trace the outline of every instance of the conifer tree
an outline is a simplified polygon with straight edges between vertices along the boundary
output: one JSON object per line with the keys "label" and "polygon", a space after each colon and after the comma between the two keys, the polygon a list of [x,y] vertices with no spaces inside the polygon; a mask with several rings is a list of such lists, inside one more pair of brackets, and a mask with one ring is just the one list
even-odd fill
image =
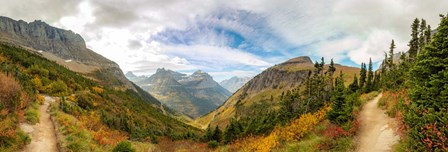
{"label": "conifer tree", "polygon": [[350,91],[355,92],[359,89],[358,79],[356,74],[355,73],[353,81],[349,86]]}
{"label": "conifer tree", "polygon": [[419,52],[421,52],[421,51],[426,44],[427,44],[426,41],[427,40],[425,36],[426,36],[426,31],[427,33],[426,27],[427,29],[426,21],[423,19],[421,19],[421,21],[419,31]]}
{"label": "conifer tree", "polygon": [[373,81],[373,74],[372,61],[370,57],[369,64],[367,77],[366,88],[366,92],[369,92],[373,90],[372,79]]}
{"label": "conifer tree", "polygon": [[[389,54],[389,58],[387,58],[388,61],[387,60],[389,68],[393,67],[394,63],[393,62],[394,58],[393,60],[394,52],[394,50],[396,47],[394,43],[394,42],[393,38],[390,46]],[[387,57],[387,53],[386,56]]]}
{"label": "conifer tree", "polygon": [[327,114],[328,119],[333,123],[338,124],[340,125],[344,123],[349,119],[348,116],[348,115],[345,110],[346,106],[345,102],[345,93],[344,95],[345,90],[344,81],[342,75],[342,71],[340,75],[338,78],[337,77],[335,82],[336,84],[335,89],[333,95],[331,99],[334,103],[332,106],[332,110],[330,110]]}
{"label": "conifer tree", "polygon": [[362,63],[361,66],[360,76],[359,85],[359,89],[363,90],[361,89],[363,89],[366,82],[366,74],[367,76],[366,71],[366,67],[365,63]]}
{"label": "conifer tree", "polygon": [[405,115],[405,121],[411,129],[409,135],[415,143],[409,148],[418,151],[444,151],[448,146],[448,126],[447,128],[448,120],[448,53],[448,17],[441,15],[441,22],[437,28],[437,32],[431,40],[431,42],[427,48],[426,46],[417,59],[414,66],[410,69],[410,78],[412,86],[410,89],[410,97],[412,102],[409,106],[408,111]]}
{"label": "conifer tree", "polygon": [[336,69],[334,65],[333,59],[331,59],[331,60],[328,71],[331,77],[333,75],[336,70]]}
{"label": "conifer tree", "polygon": [[412,28],[411,33],[411,37],[412,37],[408,45],[409,45],[409,56],[411,61],[415,61],[414,60],[417,55],[419,48],[419,37],[418,39],[419,30],[418,32],[419,27],[419,23],[420,23],[419,19],[416,18],[412,24],[411,27]]}
{"label": "conifer tree", "polygon": [[210,125],[209,125],[206,130],[205,133],[202,138],[203,141],[210,141],[212,139],[213,133],[212,129],[211,129]]}
{"label": "conifer tree", "polygon": [[212,136],[212,140],[214,140],[218,142],[222,142],[221,141],[222,132],[218,126],[216,126]]}
{"label": "conifer tree", "polygon": [[426,29],[425,36],[426,40],[425,43],[428,44],[430,43],[431,39],[431,27],[429,24]]}

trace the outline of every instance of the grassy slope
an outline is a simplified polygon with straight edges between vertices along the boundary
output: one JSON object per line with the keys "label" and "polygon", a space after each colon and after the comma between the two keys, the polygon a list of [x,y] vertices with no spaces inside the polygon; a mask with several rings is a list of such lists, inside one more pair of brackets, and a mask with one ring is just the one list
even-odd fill
{"label": "grassy slope", "polygon": [[[236,111],[236,104],[242,94],[242,89],[240,89],[232,95],[222,106],[215,110],[195,120],[196,126],[200,126],[202,128],[206,128],[210,124],[213,126],[218,125],[222,127],[226,126],[228,121],[235,115]],[[254,93],[250,94],[240,102],[245,104],[243,106],[249,106],[252,104],[257,103],[261,101],[267,101],[270,99],[271,95],[275,97],[279,96],[283,92],[292,88],[287,87],[283,88],[274,89],[270,88],[266,88],[261,91]],[[287,64],[283,65],[282,64],[271,67],[283,71],[293,72],[302,71],[306,72],[310,70],[314,69],[314,65],[310,64],[299,64],[301,65],[293,64]],[[336,74],[342,71],[344,75],[345,84],[347,85],[353,81],[354,75],[359,73],[360,69],[354,67],[344,66],[336,64]],[[247,83],[241,88],[247,87],[251,83]],[[286,84],[290,82],[281,82]],[[324,68],[328,68],[327,64]]]}
{"label": "grassy slope", "polygon": [[[158,107],[154,107],[155,99],[151,99],[143,96],[131,90],[123,91],[116,90],[100,85],[93,81],[84,77],[38,55],[29,52],[23,49],[13,47],[6,45],[0,45],[0,57],[2,58],[1,69],[2,71],[19,72],[21,77],[16,78],[22,81],[29,81],[33,78],[39,78],[49,84],[39,89],[34,85],[22,87],[25,89],[33,90],[57,96],[67,96],[67,102],[70,105],[68,109],[59,109],[60,113],[65,113],[74,116],[75,120],[80,122],[79,127],[95,133],[98,129],[87,125],[83,125],[82,120],[76,120],[85,117],[85,121],[95,118],[99,118],[98,125],[106,128],[106,130],[112,131],[116,130],[131,139],[146,139],[150,136],[174,134],[182,134],[186,132],[191,131],[198,133],[198,130],[172,118],[163,114]],[[55,81],[62,81],[66,87],[61,90],[50,89]],[[33,74],[30,69],[37,66],[47,74]],[[87,96],[87,103],[83,103],[84,107],[77,101],[81,101],[80,96]],[[102,91],[94,91],[94,87],[102,88]],[[92,138],[93,144],[102,144]]]}

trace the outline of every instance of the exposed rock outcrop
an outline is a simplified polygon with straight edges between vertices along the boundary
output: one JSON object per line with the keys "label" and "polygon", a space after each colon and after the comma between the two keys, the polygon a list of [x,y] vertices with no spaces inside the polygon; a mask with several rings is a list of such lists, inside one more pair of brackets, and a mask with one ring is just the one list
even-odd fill
{"label": "exposed rock outcrop", "polygon": [[[116,81],[108,84],[117,87],[124,87],[132,89],[135,89],[129,81],[125,77],[118,65],[112,61],[102,56],[87,48],[84,40],[80,35],[70,31],[53,27],[44,22],[38,20],[28,23],[21,20],[17,21],[7,17],[0,17],[0,42],[7,43],[14,45],[32,49],[41,52],[50,53],[59,59],[46,57],[53,61],[60,60],[74,62],[92,67],[91,69],[87,74],[85,69],[79,69],[80,66],[74,67],[70,67],[70,64],[63,65],[74,71],[82,73],[91,76],[103,75],[101,77],[93,77],[101,82],[103,78],[113,76]],[[101,72],[96,71],[94,70],[101,70]]]}

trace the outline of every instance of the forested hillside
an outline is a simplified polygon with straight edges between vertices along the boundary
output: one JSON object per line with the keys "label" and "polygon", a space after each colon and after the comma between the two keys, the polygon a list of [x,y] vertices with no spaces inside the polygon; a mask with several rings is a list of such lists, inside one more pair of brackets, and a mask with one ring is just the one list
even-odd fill
{"label": "forested hillside", "polygon": [[119,142],[127,139],[157,143],[157,136],[168,136],[174,139],[189,138],[193,137],[200,131],[184,124],[162,113],[156,100],[138,93],[133,90],[120,91],[103,86],[40,56],[23,49],[1,44],[0,49],[0,80],[1,85],[0,108],[1,114],[0,119],[1,123],[0,132],[0,151],[14,151],[30,141],[30,138],[19,129],[19,123],[24,122],[37,123],[40,115],[33,110],[33,105],[43,101],[42,93],[60,98],[57,102],[51,105],[52,115],[59,126],[58,131],[62,136],[61,143],[63,148],[70,151],[101,151],[109,149]]}

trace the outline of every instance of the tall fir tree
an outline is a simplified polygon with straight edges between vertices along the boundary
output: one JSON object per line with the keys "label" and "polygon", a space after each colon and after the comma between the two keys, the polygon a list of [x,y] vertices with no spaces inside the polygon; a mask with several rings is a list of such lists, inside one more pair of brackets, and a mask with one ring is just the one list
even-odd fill
{"label": "tall fir tree", "polygon": [[353,92],[356,92],[359,88],[358,79],[356,74],[355,73],[353,81],[349,86],[349,90]]}
{"label": "tall fir tree", "polygon": [[373,89],[373,84],[372,82],[373,78],[373,74],[372,61],[370,57],[369,62],[369,64],[367,78],[366,86],[365,91],[368,92],[372,91]]}
{"label": "tall fir tree", "polygon": [[362,63],[361,66],[360,75],[359,84],[359,88],[361,91],[364,87],[366,82],[366,78],[367,74],[366,67],[365,63]]}
{"label": "tall fir tree", "polygon": [[405,121],[411,129],[409,135],[413,143],[410,148],[419,151],[445,151],[448,146],[448,128],[447,126],[448,122],[448,49],[448,17],[441,15],[441,22],[437,28],[437,32],[433,37],[429,46],[424,48],[424,49],[418,57],[410,71],[410,82],[412,86],[409,91],[410,93],[411,103],[407,109],[407,113],[405,115]]}
{"label": "tall fir tree", "polygon": [[212,140],[214,140],[218,142],[221,142],[222,134],[222,132],[218,126],[216,126],[212,136]]}
{"label": "tall fir tree", "polygon": [[426,29],[425,36],[426,40],[425,43],[428,44],[431,42],[431,34],[432,30],[431,32],[431,27],[429,24]]}
{"label": "tall fir tree", "polygon": [[336,83],[335,89],[332,98],[330,99],[334,102],[332,106],[332,110],[330,110],[327,114],[328,119],[333,123],[341,125],[349,120],[349,115],[346,111],[346,104],[345,89],[343,77],[342,72],[341,72],[340,76],[336,78],[335,84]]}
{"label": "tall fir tree", "polygon": [[419,24],[420,22],[418,18],[416,18],[412,24],[411,27],[411,39],[408,45],[409,45],[409,58],[411,61],[412,62],[414,61],[419,49],[419,37],[418,39],[419,33]]}
{"label": "tall fir tree", "polygon": [[396,47],[396,46],[393,39],[392,39],[389,50],[389,58],[387,58],[388,62],[387,60],[389,68],[393,67],[394,65],[393,60],[394,62],[394,50]]}
{"label": "tall fir tree", "polygon": [[421,51],[426,44],[427,44],[426,41],[426,37],[425,39],[426,33],[427,29],[426,31],[427,26],[426,24],[426,20],[422,19],[421,19],[419,31],[419,51],[417,52],[421,52]]}
{"label": "tall fir tree", "polygon": [[333,59],[331,59],[329,67],[328,72],[330,75],[331,77],[333,75],[336,70],[335,66],[334,65]]}

